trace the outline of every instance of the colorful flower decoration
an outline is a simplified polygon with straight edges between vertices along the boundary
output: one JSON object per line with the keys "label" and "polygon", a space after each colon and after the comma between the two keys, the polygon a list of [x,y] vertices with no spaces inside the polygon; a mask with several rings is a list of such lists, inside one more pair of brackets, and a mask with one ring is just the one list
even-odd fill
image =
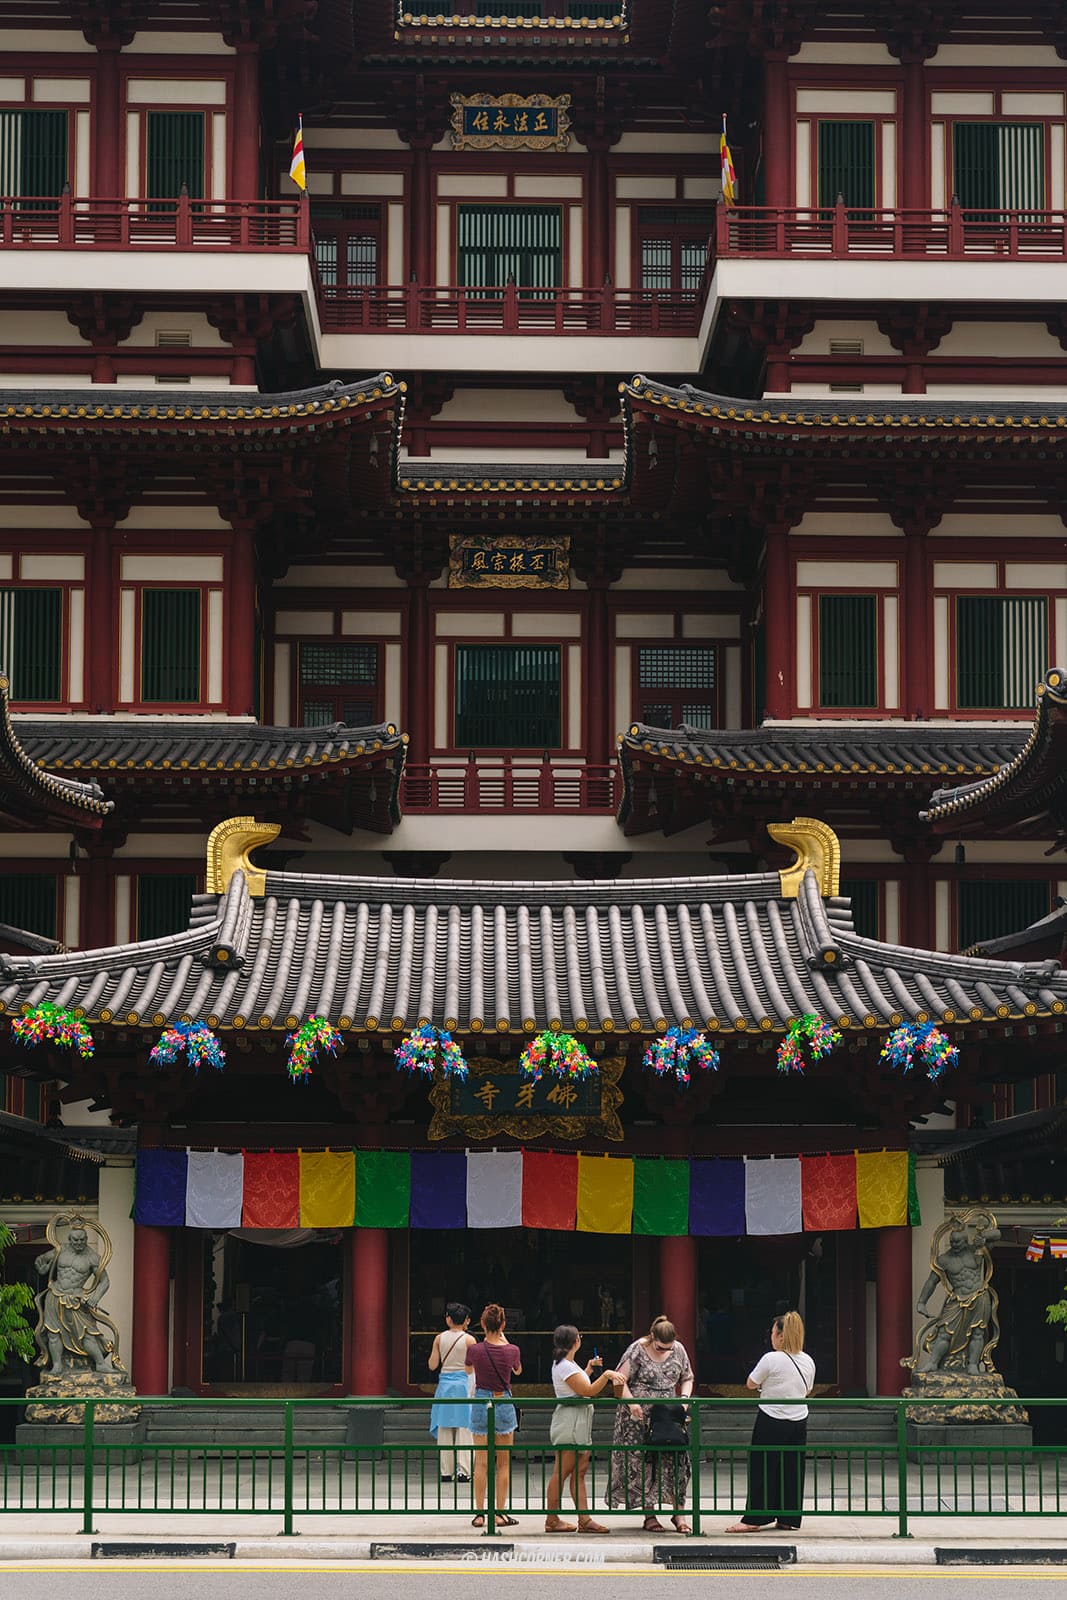
{"label": "colorful flower decoration", "polygon": [[935,1080],[959,1063],[959,1051],[935,1023],[928,1022],[922,1025],[907,1023],[900,1025],[890,1033],[880,1053],[880,1059],[893,1068],[906,1073],[917,1064],[924,1068],[931,1080]]}
{"label": "colorful flower decoration", "polygon": [[460,1048],[449,1032],[424,1023],[406,1037],[394,1052],[397,1068],[413,1075],[417,1070],[432,1078],[439,1066],[447,1077],[466,1079],[468,1075],[468,1066]]}
{"label": "colorful flower decoration", "polygon": [[661,1078],[673,1072],[681,1089],[687,1088],[690,1082],[692,1066],[703,1071],[718,1071],[720,1059],[717,1049],[708,1041],[703,1033],[691,1028],[673,1027],[647,1047],[643,1060],[643,1066]]}
{"label": "colorful flower decoration", "polygon": [[324,1051],[336,1056],[338,1048],[343,1042],[341,1034],[324,1017],[312,1016],[286,1037],[286,1046],[289,1052],[287,1062],[289,1074],[293,1081],[308,1080],[311,1075],[313,1061]]}
{"label": "colorful flower decoration", "polygon": [[154,1066],[161,1067],[173,1065],[183,1052],[193,1070],[198,1073],[201,1066],[206,1064],[221,1072],[225,1065],[226,1053],[216,1035],[201,1021],[190,1022],[178,1021],[170,1025],[162,1034],[150,1053],[149,1059]]}
{"label": "colorful flower decoration", "polygon": [[65,1048],[75,1049],[82,1059],[92,1058],[94,1051],[94,1041],[90,1030],[75,1013],[44,1001],[12,1020],[12,1034],[22,1044],[31,1048],[50,1042]]}
{"label": "colorful flower decoration", "polygon": [[782,1072],[794,1071],[803,1072],[807,1066],[832,1052],[841,1042],[842,1034],[815,1014],[809,1013],[791,1022],[777,1052],[777,1067]]}
{"label": "colorful flower decoration", "polygon": [[533,1081],[539,1081],[546,1071],[561,1079],[579,1079],[597,1071],[597,1066],[580,1042],[571,1034],[547,1031],[540,1034],[526,1046],[520,1057],[519,1066],[522,1074]]}

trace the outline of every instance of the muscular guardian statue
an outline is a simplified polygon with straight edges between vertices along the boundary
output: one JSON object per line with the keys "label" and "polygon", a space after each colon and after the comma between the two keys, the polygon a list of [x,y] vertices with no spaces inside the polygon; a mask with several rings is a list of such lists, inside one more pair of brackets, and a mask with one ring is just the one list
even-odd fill
{"label": "muscular guardian statue", "polygon": [[50,1225],[48,1238],[54,1247],[38,1256],[35,1263],[37,1273],[47,1278],[45,1287],[35,1298],[39,1316],[34,1335],[40,1354],[36,1363],[45,1369],[44,1377],[57,1378],[76,1370],[86,1370],[87,1362],[96,1373],[126,1372],[118,1357],[118,1332],[112,1320],[99,1307],[110,1285],[105,1263],[110,1255],[110,1242],[100,1229],[105,1245],[104,1259],[90,1247],[87,1227],[82,1218],[74,1217],[70,1221],[66,1242],[60,1242]]}
{"label": "muscular guardian statue", "polygon": [[[906,1363],[915,1372],[958,1372],[977,1376],[994,1372],[992,1352],[999,1340],[998,1297],[992,1287],[992,1262],[989,1246],[1002,1236],[990,1213],[978,1212],[964,1218],[954,1217],[935,1236],[930,1273],[919,1295],[917,1314],[927,1319],[918,1332],[914,1354]],[[931,1315],[929,1300],[940,1285],[946,1295],[938,1312]],[[948,1235],[948,1249],[940,1249],[946,1231]]]}

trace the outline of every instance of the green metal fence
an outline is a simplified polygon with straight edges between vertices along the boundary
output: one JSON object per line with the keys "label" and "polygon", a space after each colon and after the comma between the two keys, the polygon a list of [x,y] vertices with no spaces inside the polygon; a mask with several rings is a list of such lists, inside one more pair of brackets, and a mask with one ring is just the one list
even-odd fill
{"label": "green metal fence", "polygon": [[[48,1441],[0,1443],[0,1514],[69,1513],[79,1516],[83,1533],[94,1532],[97,1517],[115,1513],[275,1515],[288,1535],[297,1520],[312,1517],[448,1516],[468,1525],[475,1513],[472,1482],[441,1478],[440,1451],[427,1432],[425,1442],[392,1442],[379,1431],[385,1410],[420,1432],[428,1425],[428,1399],[142,1399],[137,1403],[165,1422],[166,1440],[146,1439],[136,1424],[117,1439],[115,1424],[104,1421],[115,1400],[70,1400],[83,1408],[80,1423],[50,1426]],[[833,1439],[834,1412],[856,1412],[855,1400],[812,1399],[812,1415],[831,1414],[829,1436],[783,1451],[804,1461],[803,1517],[893,1518],[897,1537],[910,1537],[910,1521],[921,1516],[1062,1516],[1067,1510],[1067,1446],[988,1441],[989,1426],[974,1425],[974,1442],[940,1442],[934,1429],[926,1443],[906,1414],[942,1401],[869,1400],[859,1403],[870,1420],[871,1440]],[[684,1507],[672,1504],[674,1450],[613,1443],[610,1434],[615,1399],[599,1399],[587,1477],[591,1516],[630,1519],[652,1512],[683,1513],[697,1535],[709,1519],[744,1514],[750,1457],[772,1453],[726,1437],[726,1414],[745,1406],[754,1416],[757,1400],[692,1399],[687,1457],[691,1476]],[[472,1477],[476,1457],[484,1455],[486,1470],[484,1533],[499,1533],[505,1513],[540,1519],[557,1455],[532,1419],[554,1409],[553,1399],[522,1400],[523,1423],[510,1446],[498,1443],[493,1402],[487,1404],[488,1432],[484,1446],[456,1446]],[[607,1505],[612,1462],[638,1453],[645,1460],[641,1504]],[[506,1507],[495,1501],[496,1462],[507,1451],[511,1483]],[[1064,1408],[1067,1400],[983,1400],[990,1407]],[[204,1437],[222,1411],[234,1419],[235,1441]],[[0,1429],[11,1434],[12,1408],[19,1419],[26,1401],[0,1399]],[[343,1441],[315,1436],[325,1416],[346,1432]],[[769,1506],[766,1513],[794,1517],[796,1507]],[[256,1441],[266,1416],[273,1433]]]}

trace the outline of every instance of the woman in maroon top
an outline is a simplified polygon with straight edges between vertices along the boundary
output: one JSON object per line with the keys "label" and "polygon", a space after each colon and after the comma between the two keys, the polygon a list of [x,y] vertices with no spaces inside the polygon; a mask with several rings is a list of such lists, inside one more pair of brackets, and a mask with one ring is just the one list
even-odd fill
{"label": "woman in maroon top", "polygon": [[495,1399],[495,1443],[497,1447],[495,1479],[495,1506],[501,1511],[496,1520],[502,1526],[516,1526],[516,1520],[504,1512],[510,1490],[510,1449],[517,1424],[516,1412],[511,1400],[511,1379],[522,1372],[521,1353],[516,1345],[508,1341],[505,1331],[505,1311],[495,1303],[486,1306],[480,1319],[485,1338],[468,1349],[466,1368],[474,1374],[476,1386],[471,1412],[471,1428],[474,1444],[474,1500],[477,1514],[472,1520],[472,1526],[483,1527],[487,1477],[487,1400]]}

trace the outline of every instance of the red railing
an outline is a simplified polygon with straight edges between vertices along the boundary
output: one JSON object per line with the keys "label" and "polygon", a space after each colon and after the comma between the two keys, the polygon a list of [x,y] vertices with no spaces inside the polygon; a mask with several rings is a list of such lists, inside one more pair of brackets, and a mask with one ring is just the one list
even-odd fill
{"label": "red railing", "polygon": [[407,765],[403,777],[401,803],[404,813],[551,813],[556,812],[613,814],[618,802],[618,770],[612,766],[591,766],[580,761],[503,758],[499,761],[447,759],[428,765]]}
{"label": "red railing", "polygon": [[222,201],[191,199],[185,194],[174,200],[116,199],[75,199],[68,192],[56,198],[8,197],[0,199],[0,249],[177,249],[309,252],[310,230],[307,202],[300,198],[288,200]]}
{"label": "red railing", "polygon": [[942,210],[851,210],[841,202],[831,208],[777,208],[763,207],[717,208],[715,252],[719,258],[742,257],[919,260],[1067,260],[1067,211],[965,211],[957,202]]}
{"label": "red railing", "polygon": [[551,335],[606,335],[695,336],[699,329],[704,300],[703,290],[676,291],[615,288],[609,285],[598,289],[572,288],[526,289],[512,285],[495,289],[419,285],[339,287],[319,284],[320,323],[324,331],[350,333],[384,331],[478,334],[523,333]]}

